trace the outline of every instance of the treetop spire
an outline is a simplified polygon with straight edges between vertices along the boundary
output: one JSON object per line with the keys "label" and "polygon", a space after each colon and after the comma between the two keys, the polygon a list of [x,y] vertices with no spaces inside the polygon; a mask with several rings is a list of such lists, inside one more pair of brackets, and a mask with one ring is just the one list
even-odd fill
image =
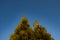
{"label": "treetop spire", "polygon": [[10,37],[10,40],[54,40],[51,36],[43,26],[39,25],[39,21],[37,19],[34,23],[34,30],[31,29],[27,19],[26,17],[22,17],[21,19],[21,23],[20,21],[21,25],[20,23],[16,28],[14,32]]}

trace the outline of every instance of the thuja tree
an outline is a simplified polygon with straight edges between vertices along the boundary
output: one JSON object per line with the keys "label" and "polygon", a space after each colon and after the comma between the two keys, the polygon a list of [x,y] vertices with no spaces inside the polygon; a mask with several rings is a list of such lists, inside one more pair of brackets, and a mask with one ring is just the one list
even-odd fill
{"label": "thuja tree", "polygon": [[34,35],[36,39],[37,40],[54,40],[51,36],[47,31],[48,30],[44,29],[46,28],[40,25],[39,24],[37,20],[36,20],[33,26],[34,28]]}
{"label": "thuja tree", "polygon": [[44,27],[43,27],[40,25],[39,25],[38,21],[35,21],[33,25],[34,29],[34,30],[31,29],[27,18],[23,17],[22,18],[20,22],[14,31],[14,33],[10,35],[10,40],[54,40]]}

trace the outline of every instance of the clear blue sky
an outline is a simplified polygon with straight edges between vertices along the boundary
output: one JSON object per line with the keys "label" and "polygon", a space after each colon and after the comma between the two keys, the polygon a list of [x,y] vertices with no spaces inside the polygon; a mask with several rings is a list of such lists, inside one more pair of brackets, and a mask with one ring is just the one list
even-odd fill
{"label": "clear blue sky", "polygon": [[19,23],[22,16],[25,15],[28,19],[30,23],[32,29],[32,25],[35,20],[38,19],[41,25],[45,27],[46,27],[47,30],[50,34],[51,32],[52,37],[56,40],[60,40],[60,1],[58,0],[0,0],[0,33],[1,37],[0,35],[0,40],[9,40],[10,33],[11,35],[13,33],[15,28]]}

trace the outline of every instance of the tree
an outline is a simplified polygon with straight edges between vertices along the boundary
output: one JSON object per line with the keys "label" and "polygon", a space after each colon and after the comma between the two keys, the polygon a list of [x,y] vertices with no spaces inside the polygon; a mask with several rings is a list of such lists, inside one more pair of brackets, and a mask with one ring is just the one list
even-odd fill
{"label": "tree", "polygon": [[38,21],[35,21],[33,26],[34,28],[34,30],[31,29],[27,18],[23,17],[22,17],[20,22],[14,31],[14,33],[10,35],[10,40],[54,40],[51,36],[46,30],[45,28],[40,25],[39,25]]}
{"label": "tree", "polygon": [[54,40],[51,36],[43,26],[39,25],[38,21],[35,21],[34,26],[33,24],[34,30],[35,35],[34,35],[36,38],[36,40],[38,39],[39,40]]}

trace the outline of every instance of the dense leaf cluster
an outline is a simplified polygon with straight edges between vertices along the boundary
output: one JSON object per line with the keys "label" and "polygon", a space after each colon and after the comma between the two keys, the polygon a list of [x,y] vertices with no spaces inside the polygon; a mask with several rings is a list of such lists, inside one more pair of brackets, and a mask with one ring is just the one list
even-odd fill
{"label": "dense leaf cluster", "polygon": [[10,35],[10,40],[54,40],[51,36],[46,30],[45,28],[38,24],[38,21],[35,21],[34,26],[33,24],[34,30],[31,29],[29,24],[27,18],[23,17],[21,20],[21,21],[14,31],[14,33]]}

